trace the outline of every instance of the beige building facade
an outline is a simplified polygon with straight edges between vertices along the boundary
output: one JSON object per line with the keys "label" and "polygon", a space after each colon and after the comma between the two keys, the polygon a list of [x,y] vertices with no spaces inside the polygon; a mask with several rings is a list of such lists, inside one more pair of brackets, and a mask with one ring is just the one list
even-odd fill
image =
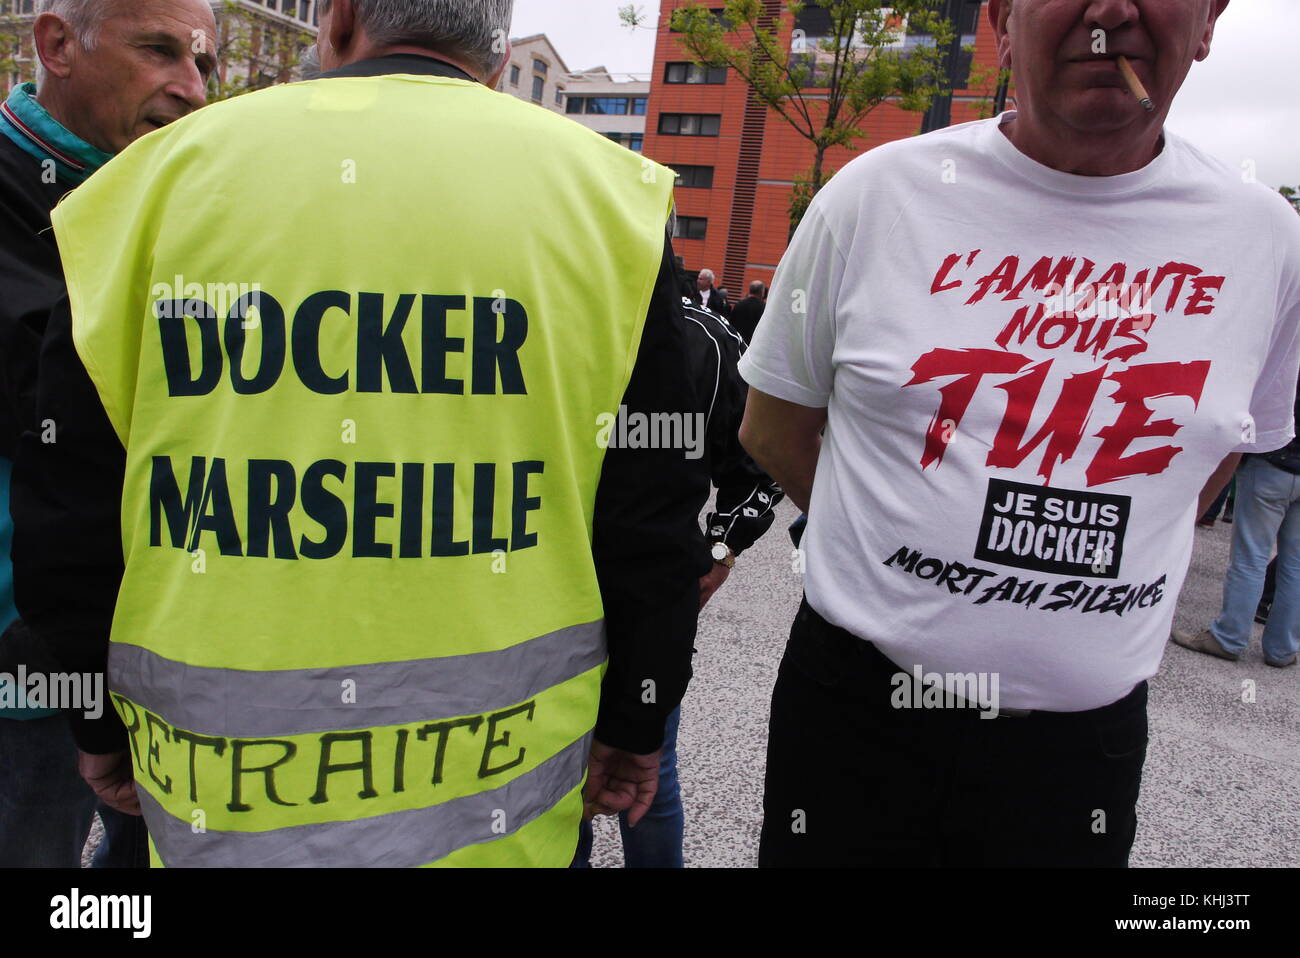
{"label": "beige building facade", "polygon": [[509,64],[503,73],[496,89],[500,91],[556,112],[563,112],[568,83],[569,68],[544,33],[511,40],[511,52]]}

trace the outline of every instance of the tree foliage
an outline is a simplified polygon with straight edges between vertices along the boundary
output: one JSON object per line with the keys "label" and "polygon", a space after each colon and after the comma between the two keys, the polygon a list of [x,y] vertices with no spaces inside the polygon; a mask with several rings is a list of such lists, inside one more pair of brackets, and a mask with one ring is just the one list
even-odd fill
{"label": "tree foliage", "polygon": [[[18,72],[34,73],[34,65],[19,62],[25,40],[30,44],[31,30],[31,19],[8,13],[0,13],[0,76],[5,82],[0,85],[7,90],[11,75]],[[22,80],[32,80],[35,76],[23,76]]]}
{"label": "tree foliage", "polygon": [[231,0],[224,0],[218,19],[218,47],[215,54],[219,66],[209,83],[209,102],[216,102],[295,79],[307,47],[312,41],[310,35],[300,28],[249,12]]}
{"label": "tree foliage", "polygon": [[[905,110],[922,113],[945,87],[944,58],[953,38],[953,26],[936,11],[942,0],[824,0],[820,5],[829,16],[828,35],[812,38],[795,29],[788,49],[781,37],[781,18],[770,20],[763,0],[727,0],[720,18],[696,2],[672,12],[671,27],[680,34],[680,44],[697,65],[725,65],[742,79],[756,96],[813,146],[814,162],[801,191],[809,202],[829,179],[825,169],[826,152],[835,147],[854,148],[863,135],[864,120],[886,100]],[[797,21],[807,4],[788,0],[782,6]],[[638,12],[629,6],[619,12],[625,23],[635,24]],[[807,205],[799,196],[791,207],[792,219]],[[906,46],[902,42],[907,32],[922,39]]]}

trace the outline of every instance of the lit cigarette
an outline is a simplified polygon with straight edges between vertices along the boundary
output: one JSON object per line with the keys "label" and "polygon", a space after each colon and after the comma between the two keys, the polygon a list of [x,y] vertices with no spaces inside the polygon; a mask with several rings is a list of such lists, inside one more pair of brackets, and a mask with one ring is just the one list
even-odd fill
{"label": "lit cigarette", "polygon": [[1146,89],[1136,74],[1127,58],[1121,55],[1116,58],[1121,72],[1132,93],[1146,111],[1151,113],[1154,109],[1154,105]]}

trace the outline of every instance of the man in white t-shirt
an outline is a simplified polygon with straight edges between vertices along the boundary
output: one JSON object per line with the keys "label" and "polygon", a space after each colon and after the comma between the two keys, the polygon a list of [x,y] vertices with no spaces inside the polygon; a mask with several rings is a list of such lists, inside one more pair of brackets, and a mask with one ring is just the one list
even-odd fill
{"label": "man in white t-shirt", "polygon": [[[1015,71],[1018,112],[875,148],[847,165],[814,200],[777,272],[764,320],[740,368],[752,387],[741,441],[808,515],[805,596],[773,695],[760,865],[888,864],[1124,865],[1132,843],[1146,739],[1146,680],[1157,672],[1190,556],[1195,519],[1231,475],[1241,452],[1277,450],[1293,436],[1292,404],[1300,358],[1300,221],[1281,198],[1162,130],[1166,114],[1193,61],[1205,58],[1225,0],[1006,0],[991,0],[1001,60]],[[1156,106],[1145,112],[1120,73],[1117,56],[1128,58]]]}

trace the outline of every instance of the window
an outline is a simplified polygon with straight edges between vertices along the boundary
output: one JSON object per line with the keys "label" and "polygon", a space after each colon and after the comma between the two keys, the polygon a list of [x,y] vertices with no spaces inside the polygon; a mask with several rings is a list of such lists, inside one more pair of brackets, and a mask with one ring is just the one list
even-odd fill
{"label": "window", "polygon": [[[731,29],[731,22],[724,16],[725,12],[723,8],[710,8],[709,11],[719,23],[725,31]],[[672,28],[670,19],[670,32],[681,32]]]}
{"label": "window", "polygon": [[[982,5],[978,0],[965,0],[956,13],[954,25],[959,38],[960,49],[955,58],[955,62],[949,63],[949,79],[952,89],[963,89],[969,80]],[[906,51],[918,46],[931,46],[935,42],[929,31],[909,25],[902,45]]]}
{"label": "window", "polygon": [[567,100],[566,114],[611,115],[632,115],[645,116],[648,97],[595,97],[569,96]]}
{"label": "window", "polygon": [[676,186],[688,188],[712,188],[713,183],[714,167],[708,166],[683,166],[674,165],[673,168],[677,174]]}
{"label": "window", "polygon": [[685,216],[678,215],[675,220],[673,238],[695,239],[702,240],[706,238],[708,218]]}
{"label": "window", "polygon": [[535,73],[538,73],[544,76],[548,73],[548,64],[544,61],[540,59],[534,58],[533,63],[533,69]]}
{"label": "window", "polygon": [[533,77],[532,92],[532,100],[539,103],[543,100],[545,81],[543,77],[539,76]]}
{"label": "window", "polygon": [[702,136],[717,137],[720,132],[720,115],[677,114],[665,113],[660,115],[658,133],[665,135]]}
{"label": "window", "polygon": [[614,142],[619,144],[635,152],[641,152],[643,145],[643,134],[637,133],[628,133],[608,132],[601,134]]}
{"label": "window", "polygon": [[592,97],[587,99],[586,114],[611,115],[624,115],[628,114],[629,100],[625,97]]}
{"label": "window", "polygon": [[795,20],[795,28],[803,31],[803,35],[810,39],[818,39],[831,36],[833,24],[830,10],[824,7],[808,4],[800,11]]}
{"label": "window", "polygon": [[517,87],[519,84],[521,70],[519,66],[515,65],[511,65],[510,72],[510,84]]}
{"label": "window", "polygon": [[555,94],[555,101],[556,105],[564,105],[564,96],[565,92],[563,87],[557,87]]}
{"label": "window", "polygon": [[672,84],[724,84],[726,80],[727,68],[723,66],[704,67],[691,63],[676,62],[665,64],[665,83]]}

